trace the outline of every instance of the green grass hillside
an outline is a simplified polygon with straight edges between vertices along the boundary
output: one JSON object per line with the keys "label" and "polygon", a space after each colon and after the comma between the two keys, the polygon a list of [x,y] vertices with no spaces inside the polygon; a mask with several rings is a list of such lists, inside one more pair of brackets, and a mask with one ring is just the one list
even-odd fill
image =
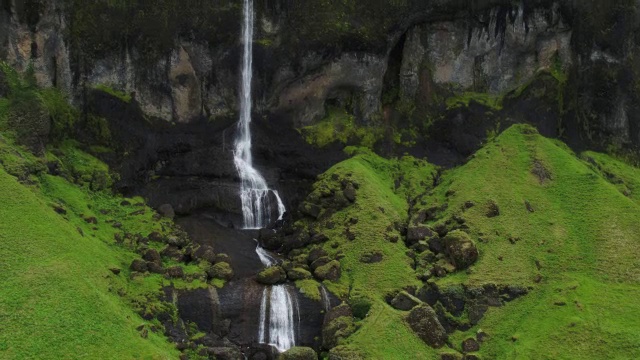
{"label": "green grass hillside", "polygon": [[[453,282],[480,284],[489,282],[526,285],[533,288],[530,294],[502,308],[492,308],[478,327],[471,329],[470,334],[481,329],[489,334],[490,340],[483,345],[481,351],[485,358],[598,359],[630,359],[640,357],[640,304],[636,300],[640,295],[640,261],[633,250],[640,244],[640,211],[634,191],[640,177],[640,171],[602,154],[587,153],[579,157],[557,141],[544,138],[527,126],[514,126],[483,148],[465,165],[448,173],[427,203],[448,203],[448,209],[442,219],[455,214],[464,217],[473,237],[479,240],[480,259],[470,271],[439,280],[442,285]],[[501,215],[488,219],[486,205],[491,202],[498,205]],[[466,201],[472,201],[477,205],[466,211],[461,210]]]}
{"label": "green grass hillside", "polygon": [[[0,320],[0,358],[15,359],[38,358],[155,359],[176,358],[179,354],[165,337],[150,331],[145,339],[137,328],[141,325],[150,325],[134,311],[136,300],[152,298],[159,289],[159,282],[143,288],[129,279],[128,265],[136,256],[131,250],[114,244],[114,234],[120,230],[113,227],[108,220],[121,222],[122,230],[137,232],[161,230],[161,222],[152,221],[152,210],[133,205],[140,200],[129,200],[129,206],[121,206],[122,198],[115,197],[105,191],[94,191],[89,188],[108,178],[108,174],[96,175],[107,168],[94,158],[68,146],[57,152],[59,158],[49,152],[46,158],[58,160],[68,177],[73,177],[71,169],[92,168],[81,176],[88,182],[83,186],[71,183],[62,177],[48,175],[43,172],[42,160],[12,144],[6,137],[0,140],[0,220]],[[6,171],[18,174],[33,172],[20,182]],[[111,268],[121,269],[119,276],[112,273]]]}
{"label": "green grass hillside", "polygon": [[[628,359],[640,357],[640,302],[640,261],[633,250],[640,244],[640,170],[603,154],[593,153],[575,154],[562,143],[541,136],[529,126],[518,125],[509,129],[478,151],[464,166],[443,172],[433,188],[435,168],[424,162],[411,159],[387,160],[365,151],[335,166],[320,178],[308,200],[321,199],[326,194],[338,191],[345,179],[359,184],[355,202],[337,212],[319,216],[319,221],[307,220],[307,226],[316,226],[331,239],[324,246],[330,257],[341,258],[342,276],[337,283],[325,281],[328,288],[350,302],[356,313],[363,303],[370,307],[367,316],[356,322],[356,332],[340,342],[339,351],[377,359],[432,359],[452,350],[462,352],[461,341],[482,331],[488,335],[477,355],[484,359]],[[435,229],[461,223],[479,248],[480,258],[470,269],[429,280],[441,289],[463,286],[476,287],[487,284],[509,285],[529,289],[529,294],[500,307],[491,307],[480,322],[467,331],[450,334],[450,349],[432,350],[412,333],[404,319],[406,313],[392,308],[385,300],[385,295],[395,290],[421,285],[403,241],[395,242],[397,223],[406,223],[409,210],[413,214],[432,208],[440,208],[427,224]],[[383,261],[371,264],[362,262],[363,255],[381,252]],[[500,215],[488,218],[487,213],[492,204],[496,204]]]}

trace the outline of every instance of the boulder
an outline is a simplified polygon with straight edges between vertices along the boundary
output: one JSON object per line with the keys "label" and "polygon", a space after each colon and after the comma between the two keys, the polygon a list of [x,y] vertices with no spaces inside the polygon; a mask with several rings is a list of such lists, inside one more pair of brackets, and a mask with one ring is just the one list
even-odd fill
{"label": "boulder", "polygon": [[341,273],[341,269],[340,262],[336,260],[334,260],[324,265],[319,267],[314,270],[314,276],[321,281],[326,280],[333,281],[337,281],[340,277]]}
{"label": "boulder", "polygon": [[328,256],[324,256],[317,259],[311,263],[310,267],[314,270],[318,268],[327,264],[332,261]]}
{"label": "boulder", "polygon": [[312,278],[312,274],[308,271],[302,268],[293,268],[287,272],[287,275],[290,280],[294,281],[308,279]]}
{"label": "boulder", "polygon": [[459,353],[443,353],[441,354],[440,355],[440,359],[443,360],[463,360],[463,355]]}
{"label": "boulder", "polygon": [[391,305],[396,309],[403,311],[408,311],[422,303],[419,299],[413,296],[405,291],[400,291],[391,301]]}
{"label": "boulder", "polygon": [[318,358],[317,354],[312,348],[306,347],[294,347],[279,355],[278,360],[317,360]]}
{"label": "boulder", "polygon": [[487,217],[490,218],[496,217],[500,215],[500,211],[499,207],[495,201],[492,200],[487,203],[486,214]]}
{"label": "boulder", "polygon": [[439,321],[435,312],[428,304],[423,304],[412,309],[406,319],[411,328],[425,343],[434,348],[440,348],[445,345],[448,339],[446,331]]}
{"label": "boulder", "polygon": [[160,264],[163,262],[159,253],[156,249],[149,249],[145,251],[143,255],[143,259],[149,262]]}
{"label": "boulder", "polygon": [[470,352],[476,352],[480,350],[480,345],[476,339],[472,338],[466,338],[462,343],[462,349],[465,353]]}
{"label": "boulder", "polygon": [[474,263],[475,263],[478,257],[478,250],[473,240],[472,241],[468,234],[460,230],[456,230],[449,233],[444,239],[445,248],[451,262],[458,270],[467,268]]}
{"label": "boulder", "polygon": [[260,283],[267,285],[271,285],[286,281],[286,273],[282,267],[278,266],[273,266],[264,269],[258,273],[256,280]]}
{"label": "boulder", "polygon": [[383,254],[381,251],[377,250],[373,250],[365,253],[361,256],[360,261],[361,262],[370,264],[373,263],[378,263],[382,261],[383,259]]}
{"label": "boulder", "polygon": [[332,321],[337,318],[342,317],[353,317],[353,313],[351,308],[348,304],[343,302],[343,303],[335,307],[331,308],[327,314],[325,315],[324,324],[326,324]]}
{"label": "boulder", "polygon": [[184,272],[181,266],[174,266],[169,268],[166,271],[167,276],[168,276],[171,278],[184,278]]}
{"label": "boulder", "polygon": [[208,245],[201,245],[193,252],[193,256],[195,259],[202,260],[206,261],[210,263],[215,263],[216,257],[213,247],[212,247]]}
{"label": "boulder", "polygon": [[233,270],[230,264],[226,262],[219,262],[212,266],[207,270],[207,275],[211,278],[216,278],[226,280],[230,280],[233,278],[234,274]]}
{"label": "boulder", "polygon": [[342,316],[325,323],[322,330],[322,345],[324,349],[330,349],[338,345],[341,340],[349,336],[355,332],[356,328],[354,322],[353,317]]}
{"label": "boulder", "polygon": [[344,345],[340,345],[330,350],[329,355],[329,360],[363,360],[367,359],[360,350],[352,346]]}
{"label": "boulder", "polygon": [[158,207],[157,212],[164,217],[171,219],[174,219],[175,216],[175,212],[171,204],[163,204]]}
{"label": "boulder", "polygon": [[147,264],[144,260],[138,259],[134,259],[136,260],[133,260],[130,266],[130,268],[132,271],[141,272],[145,272],[148,270],[147,265]]}
{"label": "boulder", "polygon": [[407,245],[410,246],[420,241],[425,239],[430,238],[436,235],[429,227],[422,225],[416,226],[410,226],[407,230]]}
{"label": "boulder", "polygon": [[220,360],[244,360],[244,356],[242,354],[238,349],[230,347],[212,347],[207,349],[207,354],[214,356],[215,359]]}
{"label": "boulder", "polygon": [[352,183],[348,183],[345,187],[343,191],[344,196],[348,201],[352,203],[355,202],[356,198],[356,190]]}
{"label": "boulder", "polygon": [[260,229],[258,234],[258,238],[261,245],[264,249],[276,251],[281,249],[284,244],[283,238],[277,235],[279,234],[273,229]]}
{"label": "boulder", "polygon": [[322,211],[321,207],[315,204],[314,204],[306,202],[300,206],[300,212],[305,215],[312,218],[317,219],[320,215]]}
{"label": "boulder", "polygon": [[164,269],[161,264],[154,262],[147,262],[146,264],[149,272],[151,273],[158,274],[164,274]]}
{"label": "boulder", "polygon": [[319,258],[328,256],[328,254],[323,248],[319,247],[314,247],[309,253],[307,258],[310,265],[312,263]]}

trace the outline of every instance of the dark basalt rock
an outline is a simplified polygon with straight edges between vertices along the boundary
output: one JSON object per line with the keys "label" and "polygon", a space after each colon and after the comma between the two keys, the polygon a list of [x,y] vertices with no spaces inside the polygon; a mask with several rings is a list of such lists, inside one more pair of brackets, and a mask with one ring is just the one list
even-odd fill
{"label": "dark basalt rock", "polygon": [[204,260],[210,263],[215,263],[216,261],[216,255],[212,247],[208,245],[201,245],[193,252],[192,257],[199,260]]}
{"label": "dark basalt rock", "polygon": [[165,271],[161,264],[159,264],[155,262],[146,262],[148,270],[150,273],[159,274],[163,274],[166,272]]}
{"label": "dark basalt rock", "polygon": [[401,291],[391,300],[390,305],[399,310],[404,311],[408,311],[412,309],[417,305],[421,304],[421,301],[415,297],[411,295],[405,291]]}
{"label": "dark basalt rock", "polygon": [[444,328],[440,323],[434,310],[427,304],[422,305],[414,308],[408,315],[406,319],[413,331],[426,343],[432,347],[437,348],[443,347],[448,339],[448,335]]}
{"label": "dark basalt rock", "polygon": [[480,345],[476,339],[472,338],[466,338],[462,343],[462,350],[465,352],[476,352],[480,350]]}
{"label": "dark basalt rock", "polygon": [[130,268],[132,271],[141,272],[146,272],[148,268],[146,262],[140,259],[137,259],[133,260],[130,266]]}
{"label": "dark basalt rock", "polygon": [[152,262],[157,264],[161,264],[162,260],[160,255],[157,250],[153,249],[149,249],[145,251],[143,255],[143,259],[149,262]]}
{"label": "dark basalt rock", "polygon": [[470,238],[468,234],[459,230],[450,232],[443,240],[444,241],[446,252],[454,266],[459,270],[468,268],[471,265],[478,259],[478,251],[476,245]]}
{"label": "dark basalt rock", "polygon": [[207,275],[212,278],[216,278],[226,280],[230,280],[234,277],[234,273],[229,263],[223,262],[219,262],[212,266],[207,270]]}
{"label": "dark basalt rock", "polygon": [[340,261],[334,260],[326,264],[315,268],[314,272],[314,276],[321,281],[326,280],[332,281],[336,281],[340,278],[341,274],[341,270]]}
{"label": "dark basalt rock", "polygon": [[171,278],[184,278],[184,271],[182,267],[178,266],[173,266],[175,267],[171,267],[166,270],[166,275]]}
{"label": "dark basalt rock", "polygon": [[167,218],[172,219],[175,217],[175,212],[171,204],[163,204],[158,207],[157,212],[162,216]]}
{"label": "dark basalt rock", "polygon": [[258,273],[256,279],[259,283],[267,285],[273,285],[282,282],[286,281],[287,275],[285,271],[282,267],[278,266],[273,266],[265,269]]}

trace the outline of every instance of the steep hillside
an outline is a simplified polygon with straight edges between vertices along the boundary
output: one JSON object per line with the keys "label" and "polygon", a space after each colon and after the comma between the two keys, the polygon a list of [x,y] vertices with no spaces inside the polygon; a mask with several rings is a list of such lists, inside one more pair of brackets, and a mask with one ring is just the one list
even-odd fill
{"label": "steep hillside", "polygon": [[[562,143],[542,137],[532,127],[517,125],[489,142],[463,166],[442,173],[426,163],[410,159],[385,160],[370,153],[356,153],[354,157],[337,165],[322,176],[301,210],[308,217],[301,224],[312,233],[321,233],[328,238],[323,247],[324,256],[340,261],[341,276],[335,282],[324,280],[325,286],[351,305],[356,324],[339,334],[331,353],[349,358],[434,358],[439,353],[472,353],[488,359],[519,358],[581,359],[588,358],[632,358],[640,355],[639,321],[634,316],[640,309],[633,300],[640,294],[637,284],[640,265],[632,250],[640,241],[640,210],[635,195],[640,170],[604,155],[590,152],[577,156]],[[444,349],[433,350],[412,333],[410,315],[423,301],[434,309],[440,323],[449,335]],[[456,266],[455,255],[443,248],[452,236],[460,236],[459,230],[467,233],[480,255],[469,268]],[[351,187],[356,186],[353,204],[341,198]],[[467,339],[478,340],[479,351],[462,344]],[[318,247],[310,247],[311,254],[318,253]]]}

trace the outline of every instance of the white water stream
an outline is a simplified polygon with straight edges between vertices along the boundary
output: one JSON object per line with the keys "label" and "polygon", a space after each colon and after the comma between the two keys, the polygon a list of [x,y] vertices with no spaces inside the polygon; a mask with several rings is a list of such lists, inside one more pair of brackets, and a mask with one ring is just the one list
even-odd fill
{"label": "white water stream", "polygon": [[[244,0],[244,19],[242,31],[244,50],[243,54],[240,105],[240,118],[238,126],[238,131],[235,141],[234,162],[241,181],[241,189],[240,193],[244,225],[244,229],[262,229],[271,223],[273,214],[276,210],[280,221],[285,211],[285,207],[277,191],[269,189],[264,177],[253,166],[251,150],[252,144],[250,128],[252,108],[252,99],[251,92],[252,72],[254,17],[253,0]],[[299,310],[295,294],[288,285],[276,285],[264,289],[261,302],[258,336],[258,342],[274,346],[279,352],[283,352],[294,346],[296,341],[296,324],[294,320],[294,307],[299,319]],[[255,250],[264,266],[271,266],[276,264],[276,259],[258,245]]]}
{"label": "white water stream", "polygon": [[244,18],[242,33],[244,48],[243,54],[240,102],[240,120],[238,126],[238,133],[235,140],[234,162],[241,181],[241,188],[240,195],[245,229],[258,229],[266,227],[272,221],[271,217],[276,209],[278,213],[278,219],[281,219],[285,211],[285,207],[277,191],[269,189],[264,177],[253,167],[251,148],[252,144],[250,127],[252,108],[252,72],[254,13],[252,0],[244,0]]}

